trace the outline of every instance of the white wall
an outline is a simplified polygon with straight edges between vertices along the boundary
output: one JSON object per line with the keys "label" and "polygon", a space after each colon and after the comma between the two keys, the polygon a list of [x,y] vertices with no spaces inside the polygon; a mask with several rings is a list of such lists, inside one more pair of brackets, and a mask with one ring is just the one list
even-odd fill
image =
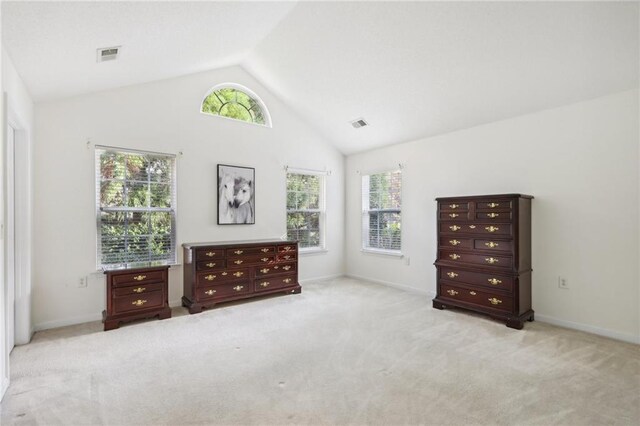
{"label": "white wall", "polygon": [[[32,246],[32,158],[34,123],[34,104],[28,91],[6,51],[2,48],[2,84],[6,99],[6,106],[5,116],[7,123],[16,129],[15,138],[15,161],[14,165],[15,177],[15,205],[13,206],[15,214],[15,279],[16,283],[15,304],[15,344],[24,344],[29,342],[33,331],[31,314]],[[2,126],[3,139],[6,135],[6,127]]]}
{"label": "white wall", "polygon": [[[639,343],[639,261],[638,90],[633,90],[567,106],[443,135],[388,147],[348,157],[346,171],[346,238],[347,274],[395,284],[430,295],[436,291],[434,262],[436,258],[436,197],[480,194],[523,193],[533,195],[533,307],[538,319]],[[361,234],[360,176],[356,173],[397,167],[397,163],[406,163],[403,175],[403,253],[410,258],[410,265],[405,264],[405,259],[366,254],[360,252]],[[567,277],[570,290],[558,289],[558,276]]]}
{"label": "white wall", "polygon": [[[235,240],[279,237],[285,233],[285,165],[299,168],[332,170],[327,180],[327,253],[302,257],[300,261],[300,280],[343,274],[344,194],[344,157],[306,125],[239,66],[179,78],[92,94],[66,100],[40,104],[36,106],[35,181],[35,238],[33,311],[36,328],[40,329],[98,319],[105,304],[105,288],[103,274],[95,273],[96,263],[94,164],[94,144],[173,153],[184,152],[177,160],[178,199],[177,230],[178,243]],[[216,226],[216,167],[218,163],[256,167],[256,225]],[[256,92],[268,106],[273,122],[273,129],[199,113],[202,98],[212,86],[225,82],[239,83]],[[182,267],[173,267],[170,271],[169,303],[178,303],[182,293]],[[80,278],[89,275],[89,288],[77,288]]]}

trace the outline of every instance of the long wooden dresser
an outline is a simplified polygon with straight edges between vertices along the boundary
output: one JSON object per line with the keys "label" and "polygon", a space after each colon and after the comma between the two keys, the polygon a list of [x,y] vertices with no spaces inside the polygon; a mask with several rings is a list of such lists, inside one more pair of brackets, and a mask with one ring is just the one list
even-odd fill
{"label": "long wooden dresser", "polygon": [[437,295],[433,300],[433,307],[439,309],[450,307],[463,308],[483,313],[504,321],[508,327],[521,329],[526,320],[534,321],[534,313],[531,304],[531,204],[532,196],[519,194],[437,198],[438,208],[438,256],[435,263],[437,270]]}
{"label": "long wooden dresser", "polygon": [[181,304],[189,309],[190,314],[201,312],[203,308],[210,308],[218,303],[276,293],[301,293],[301,287],[298,282],[298,245],[296,241],[269,240],[253,240],[252,241],[193,243],[183,243],[184,257],[184,291]]}
{"label": "long wooden dresser", "polygon": [[144,318],[157,317],[161,319],[171,318],[171,310],[168,303],[168,272],[169,266],[148,266],[106,270],[106,308],[103,312],[104,331],[118,328],[120,323]]}

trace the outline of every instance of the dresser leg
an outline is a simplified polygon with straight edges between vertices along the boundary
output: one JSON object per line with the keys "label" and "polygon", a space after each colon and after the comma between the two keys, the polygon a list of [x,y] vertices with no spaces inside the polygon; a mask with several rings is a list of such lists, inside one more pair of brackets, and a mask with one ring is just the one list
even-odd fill
{"label": "dresser leg", "polygon": [[167,307],[168,308],[163,309],[163,311],[158,314],[159,321],[160,320],[171,318],[171,308]]}
{"label": "dresser leg", "polygon": [[524,322],[518,318],[508,318],[506,322],[506,326],[510,328],[512,328],[520,330],[523,328]]}
{"label": "dresser leg", "polygon": [[433,308],[441,310],[443,310],[445,306],[441,303],[435,300],[433,300]]}
{"label": "dresser leg", "polygon": [[119,321],[117,320],[105,320],[104,323],[104,331],[107,331],[120,328],[119,327]]}
{"label": "dresser leg", "polygon": [[533,322],[534,320],[534,313],[532,313],[528,319],[529,322]]}

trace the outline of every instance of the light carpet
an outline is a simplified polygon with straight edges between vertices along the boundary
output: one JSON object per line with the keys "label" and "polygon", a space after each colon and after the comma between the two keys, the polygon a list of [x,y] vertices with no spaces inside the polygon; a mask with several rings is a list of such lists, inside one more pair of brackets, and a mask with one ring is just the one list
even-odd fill
{"label": "light carpet", "polygon": [[539,425],[640,424],[640,347],[537,322],[529,323],[519,332],[485,317],[458,311],[432,309],[428,297],[353,279],[341,278],[303,285],[302,294],[272,297],[224,305],[192,316],[182,308],[174,309],[174,318],[133,323],[104,333],[99,322],[36,333],[31,344],[15,348],[11,356],[11,385],[1,405],[1,424],[71,425],[76,424],[135,425],[230,424],[368,424]]}

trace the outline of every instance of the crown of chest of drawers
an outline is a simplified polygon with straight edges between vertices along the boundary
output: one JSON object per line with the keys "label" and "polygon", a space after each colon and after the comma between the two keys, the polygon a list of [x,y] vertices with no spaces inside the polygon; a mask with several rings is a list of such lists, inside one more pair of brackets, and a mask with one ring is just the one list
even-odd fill
{"label": "crown of chest of drawers", "polygon": [[236,244],[213,243],[209,245],[195,244],[184,244],[185,269],[183,304],[188,307],[191,313],[199,312],[204,307],[210,307],[221,302],[260,295],[282,290],[296,292],[300,291],[297,275],[298,267],[298,248],[296,242],[268,241],[244,242]]}
{"label": "crown of chest of drawers", "polygon": [[533,319],[533,314],[530,308],[530,280],[531,262],[530,235],[531,231],[530,210],[531,197],[516,194],[494,196],[458,197],[438,199],[438,256],[435,264],[438,271],[438,289],[433,307],[442,307],[447,303],[457,307],[463,307],[508,318],[517,326],[520,321],[512,318],[524,316],[529,310]]}

